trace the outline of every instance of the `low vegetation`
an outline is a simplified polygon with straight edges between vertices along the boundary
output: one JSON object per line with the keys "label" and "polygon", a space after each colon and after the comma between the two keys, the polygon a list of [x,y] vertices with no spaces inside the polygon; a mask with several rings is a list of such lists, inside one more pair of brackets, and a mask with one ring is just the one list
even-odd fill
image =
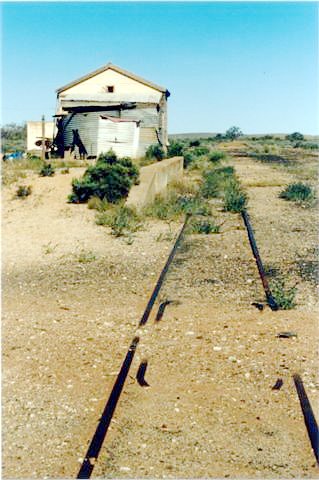
{"label": "low vegetation", "polygon": [[261,162],[266,163],[275,164],[288,165],[292,163],[290,160],[282,156],[269,153],[263,153],[265,154],[259,153],[250,153],[249,156],[254,159]]}
{"label": "low vegetation", "polygon": [[203,179],[201,188],[201,192],[204,198],[216,198],[222,196],[225,188],[230,178],[234,178],[234,168],[231,166],[222,167],[210,169],[203,172]]}
{"label": "low vegetation", "polygon": [[21,179],[26,177],[27,173],[30,171],[38,172],[43,165],[43,163],[40,158],[35,156],[27,155],[27,157],[20,160],[10,161],[6,161],[2,163],[2,185],[8,185],[17,182]]}
{"label": "low vegetation", "polygon": [[224,207],[225,211],[228,211],[234,213],[240,213],[245,209],[247,204],[248,198],[246,193],[239,182],[236,178],[230,179],[225,188],[224,199]]}
{"label": "low vegetation", "polygon": [[24,198],[28,196],[32,193],[32,188],[29,184],[29,186],[24,185],[20,185],[17,189],[16,194],[16,196],[20,198]]}
{"label": "low vegetation", "polygon": [[163,148],[159,145],[157,144],[155,145],[150,145],[146,151],[145,154],[145,158],[146,160],[157,161],[164,159],[165,155]]}
{"label": "low vegetation", "polygon": [[106,200],[111,203],[116,203],[127,197],[133,184],[138,184],[139,174],[138,169],[129,158],[118,158],[114,152],[110,151],[99,156],[95,165],[88,168],[81,179],[73,179],[72,184],[73,193],[68,198],[70,203],[86,203],[92,197],[96,197]]}
{"label": "low vegetation", "polygon": [[20,151],[25,151],[26,147],[26,135],[27,137],[26,128],[26,124],[19,125],[15,123],[4,125],[1,129],[1,147],[2,153],[6,154],[15,152]]}
{"label": "low vegetation", "polygon": [[288,201],[292,201],[301,204],[306,204],[310,205],[310,202],[313,201],[315,196],[313,188],[310,186],[301,182],[295,182],[297,183],[292,183],[287,186],[284,190],[280,192],[279,197]]}
{"label": "low vegetation", "polygon": [[41,169],[39,173],[39,175],[44,177],[47,176],[53,176],[55,174],[55,170],[53,166],[49,163],[48,164],[44,164]]}
{"label": "low vegetation", "polygon": [[220,231],[220,226],[215,224],[214,220],[210,219],[202,219],[194,218],[190,223],[189,229],[190,233],[203,234],[219,233]]}
{"label": "low vegetation", "polygon": [[89,251],[82,250],[79,255],[78,258],[78,262],[81,263],[90,263],[96,260],[96,256],[93,252]]}
{"label": "low vegetation", "polygon": [[209,156],[208,158],[209,162],[214,163],[212,164],[220,163],[221,161],[226,159],[226,153],[221,151],[213,151]]}
{"label": "low vegetation", "polygon": [[296,305],[295,301],[295,297],[297,292],[296,286],[290,287],[286,286],[285,279],[280,278],[270,280],[270,286],[272,294],[279,308],[283,310],[293,309]]}
{"label": "low vegetation", "polygon": [[142,217],[138,214],[134,208],[126,206],[122,204],[113,205],[105,205],[105,209],[99,211],[96,217],[96,223],[99,225],[107,226],[111,228],[111,233],[117,237],[126,236],[131,238],[132,234],[142,228],[143,222]]}
{"label": "low vegetation", "polygon": [[162,220],[175,220],[183,215],[187,214],[209,216],[211,213],[211,208],[208,202],[199,195],[183,195],[179,194],[175,191],[170,190],[167,195],[157,195],[153,203],[145,207],[143,211],[144,215]]}

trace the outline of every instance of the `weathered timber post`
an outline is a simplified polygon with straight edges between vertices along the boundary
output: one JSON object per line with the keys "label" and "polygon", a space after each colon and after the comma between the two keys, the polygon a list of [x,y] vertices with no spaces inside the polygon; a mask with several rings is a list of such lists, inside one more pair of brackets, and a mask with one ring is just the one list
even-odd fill
{"label": "weathered timber post", "polygon": [[168,139],[167,126],[167,93],[165,92],[162,96],[160,103],[160,138],[165,155],[167,152]]}

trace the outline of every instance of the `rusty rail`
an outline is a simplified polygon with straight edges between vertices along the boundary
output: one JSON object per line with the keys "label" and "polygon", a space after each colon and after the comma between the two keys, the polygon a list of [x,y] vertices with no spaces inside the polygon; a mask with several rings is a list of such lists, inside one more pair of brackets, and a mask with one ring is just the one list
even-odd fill
{"label": "rusty rail", "polygon": [[135,337],[132,342],[129,348],[118,375],[100,420],[90,444],[77,476],[78,479],[86,479],[90,478],[109,427],[119,399],[132,362],[133,360],[136,349],[139,342],[139,337]]}
{"label": "rusty rail", "polygon": [[249,216],[246,210],[243,210],[241,213],[246,227],[250,244],[257,266],[258,270],[266,296],[267,302],[270,308],[275,311],[279,308],[271,292],[270,288],[264,269],[262,262],[254,236],[253,230],[249,220]]}
{"label": "rusty rail", "polygon": [[165,265],[161,272],[161,273],[155,286],[149,301],[141,319],[139,323],[139,326],[146,324],[154,304],[162,285],[170,265],[175,255],[180,242],[184,234],[190,215],[191,214],[187,214],[184,224],[180,232],[172,249]]}
{"label": "rusty rail", "polygon": [[[76,479],[89,479],[92,473],[97,460],[113,416],[131,366],[140,337],[136,336],[131,343],[116,380],[99,422],[79,471]],[[183,235],[190,215],[186,215],[185,221],[159,277],[143,315],[141,320],[138,326],[144,325],[147,321],[170,265],[171,264]],[[143,386],[149,386],[144,377],[147,366],[147,361],[141,363],[137,375],[138,382]]]}
{"label": "rusty rail", "polygon": [[308,433],[309,438],[311,443],[318,466],[319,464],[319,436],[318,425],[315,418],[312,408],[307,395],[301,378],[299,374],[294,374],[293,378],[299,399],[305,423]]}

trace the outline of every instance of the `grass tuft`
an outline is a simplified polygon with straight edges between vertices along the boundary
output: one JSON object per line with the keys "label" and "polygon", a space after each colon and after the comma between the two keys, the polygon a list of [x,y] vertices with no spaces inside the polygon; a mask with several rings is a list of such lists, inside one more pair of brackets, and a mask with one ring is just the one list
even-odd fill
{"label": "grass tuft", "polygon": [[219,163],[226,158],[226,153],[224,152],[218,151],[214,151],[209,155],[208,159],[210,162],[214,164]]}
{"label": "grass tuft", "polygon": [[199,196],[195,195],[181,195],[171,191],[167,196],[157,195],[153,203],[145,207],[143,211],[144,215],[163,220],[170,220],[177,219],[184,214],[202,215],[207,216],[211,214],[211,208],[206,200]]}
{"label": "grass tuft", "polygon": [[122,205],[116,204],[118,205],[109,205],[109,208],[99,212],[96,218],[96,224],[111,227],[113,236],[114,234],[116,237],[125,236],[130,237],[133,233],[139,230],[142,226],[142,220],[134,208]]}
{"label": "grass tuft", "polygon": [[42,176],[44,177],[47,176],[53,176],[55,172],[55,170],[50,163],[48,164],[44,164],[39,173],[41,177]]}
{"label": "grass tuft", "polygon": [[236,178],[231,178],[225,188],[224,207],[225,211],[233,212],[234,213],[238,213],[242,212],[245,208],[247,204],[248,198],[246,193]]}
{"label": "grass tuft", "polygon": [[310,202],[315,199],[315,195],[313,189],[308,185],[301,182],[297,182],[288,185],[284,190],[280,192],[279,197],[284,199],[288,201],[291,201],[302,204],[306,202]]}
{"label": "grass tuft", "polygon": [[190,224],[190,231],[191,233],[200,234],[204,234],[219,233],[220,231],[220,226],[215,224],[213,220],[209,219],[193,219]]}
{"label": "grass tuft", "polygon": [[20,185],[17,190],[16,192],[16,196],[20,198],[25,198],[31,194],[32,192],[32,188],[29,184],[29,186],[24,185]]}
{"label": "grass tuft", "polygon": [[275,279],[270,281],[270,286],[272,294],[279,308],[283,310],[293,309],[296,305],[295,298],[297,291],[296,287],[286,287],[284,279]]}
{"label": "grass tuft", "polygon": [[220,197],[222,193],[230,178],[234,177],[234,169],[231,165],[226,167],[222,167],[208,170],[209,171],[204,172],[203,177],[203,183],[201,188],[201,192],[204,198],[213,198]]}

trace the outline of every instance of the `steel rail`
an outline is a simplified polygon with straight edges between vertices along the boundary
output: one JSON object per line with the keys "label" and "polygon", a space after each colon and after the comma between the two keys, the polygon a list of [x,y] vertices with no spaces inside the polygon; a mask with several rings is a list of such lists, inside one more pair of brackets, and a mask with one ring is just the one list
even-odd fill
{"label": "steel rail", "polygon": [[305,423],[308,433],[309,438],[313,449],[317,464],[319,464],[319,436],[318,425],[315,418],[312,408],[307,395],[301,378],[299,374],[294,374],[293,378],[299,399]]}
{"label": "steel rail", "polygon": [[241,213],[243,219],[245,224],[250,244],[257,266],[258,270],[266,296],[267,302],[270,308],[275,311],[279,308],[271,292],[270,288],[264,269],[255,239],[252,227],[250,223],[248,212],[244,209]]}
{"label": "steel rail", "polygon": [[145,387],[146,387],[150,386],[148,382],[145,379],[145,375],[148,364],[148,362],[146,361],[142,361],[139,366],[136,376],[136,378],[140,386]]}
{"label": "steel rail", "polygon": [[162,270],[152,293],[150,299],[148,303],[141,319],[139,323],[139,326],[145,325],[148,319],[162,285],[170,265],[175,255],[180,242],[184,234],[189,218],[191,215],[187,213],[185,221],[172,249],[165,265]]}
{"label": "steel rail", "polygon": [[159,307],[155,318],[155,322],[159,322],[162,318],[163,316],[167,305],[171,304],[172,302],[171,300],[167,300],[163,302],[162,302]]}
{"label": "steel rail", "polygon": [[119,399],[132,362],[135,354],[136,348],[139,342],[139,337],[135,337],[132,342],[129,348],[111,392],[110,396],[107,402],[101,418],[95,432],[76,478],[81,479],[86,479],[90,478],[109,427]]}
{"label": "steel rail", "polygon": [[[119,399],[123,389],[124,384],[129,372],[140,337],[135,337],[132,342],[129,348],[111,392],[99,422],[77,476],[76,479],[89,479],[92,473],[104,441],[113,416]],[[178,236],[156,284],[141,320],[139,326],[144,325],[147,321],[170,265],[171,264],[183,235],[190,215],[186,215],[185,221]],[[140,366],[138,373],[137,378],[144,386],[148,386],[147,382],[144,380],[144,376],[148,362],[143,362]]]}

